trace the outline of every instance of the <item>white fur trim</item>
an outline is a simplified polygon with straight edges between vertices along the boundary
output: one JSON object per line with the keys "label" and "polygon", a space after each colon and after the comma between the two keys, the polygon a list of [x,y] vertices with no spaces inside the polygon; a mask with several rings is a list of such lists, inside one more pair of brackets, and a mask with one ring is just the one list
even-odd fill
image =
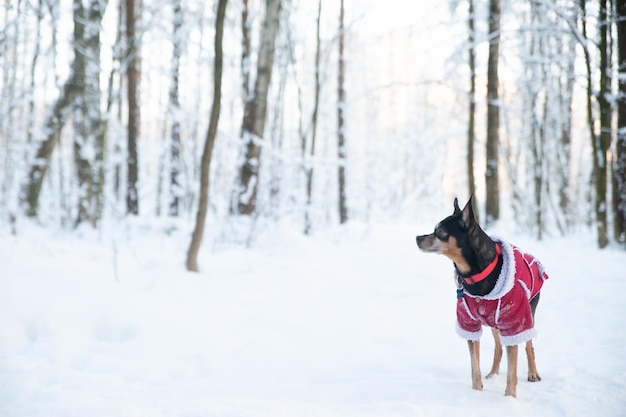
{"label": "white fur trim", "polygon": [[479,331],[475,332],[465,331],[467,330],[462,329],[457,320],[456,325],[456,331],[459,336],[464,339],[472,341],[476,341],[480,339],[482,335],[482,326]]}
{"label": "white fur trim", "polygon": [[527,298],[530,300],[531,292],[524,281],[520,279],[520,280],[517,281],[520,285],[524,291]]}
{"label": "white fur trim", "polygon": [[462,298],[461,301],[463,307],[466,312],[470,318],[474,321],[478,321],[478,319],[473,315],[466,302],[465,298]]}
{"label": "white fur trim", "polygon": [[499,322],[499,318],[501,307],[501,303],[502,299],[498,299],[498,302],[497,307],[495,311],[495,324],[497,325]]}
{"label": "white fur trim", "polygon": [[[515,277],[516,267],[513,247],[509,244],[497,238],[492,237],[493,240],[499,243],[502,249],[502,254],[503,258],[502,269],[493,290],[487,295],[479,297],[488,300],[494,300],[502,298],[505,295],[515,286]],[[470,297],[473,295],[465,293]]]}
{"label": "white fur trim", "polygon": [[506,336],[500,335],[500,339],[503,346],[511,346],[526,342],[536,337],[537,331],[536,333],[535,327],[514,335],[510,336]]}
{"label": "white fur trim", "polygon": [[541,262],[535,258],[535,263],[537,264],[538,270],[538,277],[543,281],[541,282],[545,281],[544,277],[547,276],[547,275],[543,266]]}

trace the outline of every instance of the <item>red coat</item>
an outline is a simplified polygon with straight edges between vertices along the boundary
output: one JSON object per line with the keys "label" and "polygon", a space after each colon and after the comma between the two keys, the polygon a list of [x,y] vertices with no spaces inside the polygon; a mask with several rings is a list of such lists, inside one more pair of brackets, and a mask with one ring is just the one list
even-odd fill
{"label": "red coat", "polygon": [[503,263],[501,272],[494,288],[489,294],[479,297],[474,296],[465,291],[459,297],[457,301],[457,333],[462,337],[468,340],[478,340],[482,333],[482,325],[497,328],[500,332],[500,338],[503,345],[516,345],[532,339],[535,335],[534,323],[530,306],[530,301],[540,290],[544,281],[549,278],[539,261],[530,255],[522,252],[517,247],[498,240],[502,248]]}

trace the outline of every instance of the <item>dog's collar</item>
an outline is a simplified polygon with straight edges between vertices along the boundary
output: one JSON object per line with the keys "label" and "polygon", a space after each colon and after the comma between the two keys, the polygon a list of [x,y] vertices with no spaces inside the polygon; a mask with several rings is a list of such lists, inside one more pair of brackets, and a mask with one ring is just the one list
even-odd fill
{"label": "dog's collar", "polygon": [[498,262],[500,256],[502,252],[500,246],[496,243],[495,245],[496,255],[491,263],[482,271],[474,275],[467,277],[462,278],[466,284],[471,285],[479,282],[483,280],[493,272]]}

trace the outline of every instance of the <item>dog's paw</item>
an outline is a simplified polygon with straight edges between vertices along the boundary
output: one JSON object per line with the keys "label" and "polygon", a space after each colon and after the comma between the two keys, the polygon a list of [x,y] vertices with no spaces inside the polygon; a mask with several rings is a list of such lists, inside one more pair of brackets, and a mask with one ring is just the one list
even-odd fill
{"label": "dog's paw", "polygon": [[486,378],[489,379],[495,375],[499,375],[499,370],[494,370],[490,371],[487,375]]}
{"label": "dog's paw", "polygon": [[510,396],[514,398],[517,398],[516,391],[516,389],[512,388],[507,388],[505,391],[505,396]]}
{"label": "dog's paw", "polygon": [[538,373],[530,372],[529,371],[528,377],[528,381],[531,382],[536,382],[541,381],[541,378],[539,374]]}

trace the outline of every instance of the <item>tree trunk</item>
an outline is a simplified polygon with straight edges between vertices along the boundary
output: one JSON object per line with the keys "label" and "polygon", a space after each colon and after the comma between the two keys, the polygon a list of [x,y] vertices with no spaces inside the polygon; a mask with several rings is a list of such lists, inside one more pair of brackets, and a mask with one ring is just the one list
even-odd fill
{"label": "tree trunk", "polygon": [[242,34],[242,50],[241,69],[242,91],[244,103],[244,107],[249,98],[250,88],[250,71],[251,43],[250,32],[249,9],[249,0],[242,0],[241,24]]}
{"label": "tree trunk", "polygon": [[[251,99],[250,92],[251,53],[251,35],[250,33],[251,23],[249,19],[250,15],[249,8],[249,0],[242,0],[241,23],[241,60],[240,64],[242,104],[244,109],[243,120],[247,120],[249,116],[245,113],[248,109],[247,102]],[[240,187],[235,186],[231,195],[230,208],[230,214],[239,213],[238,203]],[[239,136],[244,139],[244,122]],[[236,181],[240,181],[239,177]]]}
{"label": "tree trunk", "polygon": [[91,161],[82,155],[86,155],[82,148],[88,149],[90,142],[90,127],[87,119],[88,103],[86,72],[88,58],[85,53],[87,51],[85,41],[85,26],[88,22],[81,0],[73,0],[74,22],[74,50],[75,58],[73,67],[75,87],[78,91],[72,117],[74,128],[74,163],[77,171],[78,193],[78,211],[75,223],[79,224],[88,218],[89,204],[92,189],[91,176]]}
{"label": "tree trunk", "polygon": [[468,52],[468,62],[470,73],[470,88],[468,100],[469,106],[467,140],[467,164],[468,186],[469,195],[473,196],[475,192],[474,161],[475,125],[476,91],[476,74],[475,51],[475,21],[474,0],[468,0],[468,41],[469,45]]}
{"label": "tree trunk", "polygon": [[180,205],[181,187],[179,177],[181,169],[181,164],[180,151],[181,147],[180,126],[179,79],[180,60],[182,53],[182,44],[181,31],[183,16],[181,4],[181,0],[175,0],[174,6],[173,29],[173,48],[172,57],[171,80],[169,95],[169,104],[172,123],[171,130],[170,155],[170,172],[169,215],[174,216],[179,216]]}
{"label": "tree trunk", "polygon": [[279,27],[281,4],[281,0],[266,0],[266,12],[264,21],[261,31],[261,40],[257,62],[257,74],[253,93],[245,103],[244,116],[242,127],[242,136],[245,148],[244,160],[240,170],[239,178],[240,186],[237,203],[237,210],[239,214],[250,215],[255,211],[256,207],[258,188],[261,151],[261,141],[263,137],[267,111],[267,100],[272,71],[275,48],[275,42]]}
{"label": "tree trunk", "polygon": [[196,222],[191,241],[187,254],[186,266],[189,271],[198,272],[197,256],[202,241],[208,207],[210,179],[210,167],[212,154],[217,132],[220,113],[221,97],[221,90],[223,59],[222,44],[225,15],[227,0],[219,0],[217,10],[214,49],[215,48],[213,101],[209,125],[202,156],[200,181],[199,200]]}
{"label": "tree trunk", "polygon": [[44,179],[47,172],[52,154],[59,139],[60,135],[71,109],[71,105],[77,94],[75,82],[73,80],[74,76],[72,73],[69,79],[67,80],[48,117],[44,129],[45,139],[38,147],[35,158],[30,167],[28,174],[28,181],[23,192],[24,200],[26,207],[26,214],[30,217],[36,217],[39,209],[39,198]]}
{"label": "tree trunk", "polygon": [[103,127],[100,110],[100,50],[99,27],[103,12],[100,2],[96,0],[90,2],[86,8],[81,0],[74,0],[74,52],[75,56],[73,69],[75,86],[77,93],[75,100],[73,113],[74,135],[74,157],[78,182],[78,212],[75,223],[79,224],[85,221],[89,221],[95,226],[100,216],[103,187],[104,141]]}
{"label": "tree trunk", "polygon": [[340,0],[339,31],[339,45],[338,68],[338,101],[337,105],[338,125],[338,158],[339,162],[338,173],[338,183],[339,197],[338,201],[339,217],[340,224],[347,222],[348,216],[346,201],[346,180],[345,167],[347,152],[346,154],[345,131],[345,118],[344,113],[346,102],[345,79],[345,68],[344,47],[345,37],[344,14],[344,0]]}
{"label": "tree trunk", "polygon": [[617,105],[618,118],[617,125],[618,131],[617,135],[616,160],[614,169],[615,183],[615,239],[622,244],[626,243],[626,2],[619,0],[616,4],[616,19],[618,43],[619,79],[619,91]]}
{"label": "tree trunk", "polygon": [[530,136],[529,140],[531,155],[529,170],[532,171],[533,197],[532,209],[534,218],[532,226],[536,237],[539,241],[543,238],[545,204],[543,199],[545,183],[545,165],[546,132],[548,128],[549,78],[546,66],[543,63],[547,58],[546,47],[549,35],[542,29],[547,26],[543,19],[546,12],[545,8],[540,4],[532,2],[530,22],[531,27],[540,29],[530,33],[527,68],[527,107],[530,114]]}
{"label": "tree trunk", "polygon": [[498,69],[500,34],[501,4],[501,0],[490,0],[489,13],[489,48],[487,82],[487,131],[486,154],[486,224],[489,225],[498,220],[500,215],[499,202],[498,165],[499,159],[498,155],[499,139],[499,116]]}
{"label": "tree trunk", "polygon": [[[125,0],[118,0],[116,10],[118,17],[115,42],[113,46],[113,64],[109,74],[107,90],[107,99],[106,110],[107,118],[113,118],[112,112],[114,104],[117,106],[117,120],[122,120],[122,100],[120,92],[122,91],[123,77],[122,69],[123,65],[125,52],[124,39],[125,33],[124,22],[125,18],[124,13],[124,7]],[[113,192],[116,205],[120,202],[120,197],[122,162],[119,157],[122,153],[122,139],[116,135],[113,145],[113,149],[112,154],[115,161],[112,168],[113,172]]]}
{"label": "tree trunk", "polygon": [[[572,109],[574,89],[576,78],[575,61],[576,63],[576,36],[571,36],[569,42],[566,46],[570,52],[566,56],[567,64],[564,69],[563,78],[565,78],[565,83],[563,87],[564,94],[560,95],[562,117],[563,119],[560,142],[562,151],[557,156],[558,165],[559,165],[557,183],[556,187],[559,191],[559,205],[565,219],[564,229],[563,232],[571,227],[573,221],[570,204],[571,200],[570,173],[572,125]],[[574,23],[577,19],[577,12],[575,7],[571,18]]]}
{"label": "tree trunk", "polygon": [[597,99],[599,104],[600,118],[600,135],[594,135],[593,147],[594,153],[593,157],[595,177],[594,181],[596,198],[595,204],[596,222],[598,246],[603,249],[609,242],[608,238],[607,197],[608,181],[607,153],[611,143],[611,104],[609,96],[611,92],[611,81],[609,72],[611,68],[609,60],[609,27],[606,0],[600,0],[598,20],[600,39],[599,44],[600,62],[599,66],[600,76],[600,86]]}
{"label": "tree trunk", "polygon": [[127,191],[126,195],[127,209],[127,213],[135,215],[139,214],[138,177],[138,159],[137,144],[139,136],[140,128],[139,86],[140,74],[140,47],[136,31],[136,24],[137,16],[135,8],[135,0],[126,0],[126,39],[128,47],[127,54],[127,61],[128,103],[128,124],[127,129],[128,133],[127,144],[128,149],[127,164]]}
{"label": "tree trunk", "polygon": [[[586,78],[586,93],[585,98],[586,102],[587,126],[590,140],[593,148],[595,148],[596,138],[595,128],[596,120],[594,115],[593,94],[594,89],[593,82],[593,78],[591,62],[591,58],[588,45],[589,41],[587,30],[586,0],[580,0],[579,5],[581,16],[581,31],[584,42],[583,47]],[[596,168],[595,170],[596,161],[595,150],[592,156],[593,164],[593,168],[591,181],[594,181],[596,174]]]}
{"label": "tree trunk", "polygon": [[320,24],[321,20],[322,0],[318,0],[318,12],[316,26],[316,41],[315,64],[315,75],[314,98],[313,112],[311,118],[312,129],[311,140],[309,151],[310,161],[306,162],[306,158],[304,158],[305,163],[306,181],[306,196],[305,221],[304,234],[311,234],[312,224],[311,214],[313,181],[313,159],[315,152],[317,133],[318,116],[321,85],[320,79],[321,49]]}
{"label": "tree trunk", "polygon": [[[91,37],[85,38],[84,24],[89,24],[91,28],[99,28],[106,4],[93,0],[86,14],[81,3],[75,11],[75,28],[74,33],[75,55],[71,65],[71,72],[47,119],[43,130],[45,138],[38,147],[35,158],[28,171],[28,181],[24,188],[23,197],[26,208],[26,214],[30,217],[37,217],[41,189],[50,163],[51,156],[58,142],[63,128],[72,110],[75,110],[76,135],[82,143],[75,143],[75,152],[80,185],[87,187],[86,192],[101,199],[103,175],[103,158],[104,140],[99,111],[99,76],[92,73],[87,77],[87,67],[99,72],[99,65],[86,62],[85,54],[99,55],[99,40],[98,31],[89,30]],[[82,145],[87,146],[89,140],[94,148],[98,166],[95,172],[91,169],[90,162],[82,157]],[[79,221],[87,217],[86,207],[79,210]],[[93,210],[100,210],[101,203],[96,202]],[[87,102],[77,103],[79,96]],[[88,81],[92,86],[87,86]],[[81,123],[87,123],[84,127]],[[81,204],[85,204],[84,199]]]}
{"label": "tree trunk", "polygon": [[[36,74],[41,46],[41,25],[44,15],[43,0],[38,0],[38,3],[36,11],[37,17],[37,22],[35,40],[35,47],[32,59],[30,71],[30,78],[29,83],[31,92],[35,92],[36,80]],[[34,94],[30,94],[28,105],[27,143],[31,143],[33,137],[35,114],[35,98]]]}
{"label": "tree trunk", "polygon": [[273,151],[270,159],[269,180],[269,206],[267,211],[276,221],[281,217],[281,184],[284,172],[284,161],[282,157],[282,153],[285,134],[284,124],[285,112],[285,92],[290,73],[292,62],[289,54],[284,54],[281,58],[279,66],[279,71],[280,76],[274,102],[273,115],[270,129],[271,143]]}
{"label": "tree trunk", "polygon": [[[30,144],[33,132],[33,121],[37,112],[33,111],[37,93],[34,84],[41,39],[41,25],[43,17],[43,5],[21,0],[5,1],[0,8],[0,157],[0,218],[15,217],[14,196],[16,182],[21,176],[18,171],[19,150],[26,134],[26,143]],[[26,56],[33,41],[37,43],[29,69]],[[36,38],[32,40],[32,19],[37,14]],[[27,80],[26,72],[30,72],[31,86]],[[28,108],[22,104],[27,102],[33,108]]]}

